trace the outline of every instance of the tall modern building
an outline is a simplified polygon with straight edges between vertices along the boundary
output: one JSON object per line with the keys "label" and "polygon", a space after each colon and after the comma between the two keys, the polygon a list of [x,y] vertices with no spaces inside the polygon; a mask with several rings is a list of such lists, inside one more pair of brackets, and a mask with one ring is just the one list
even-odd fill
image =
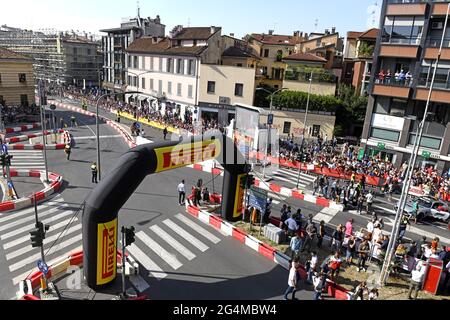
{"label": "tall modern building", "polygon": [[158,15],[155,19],[147,18],[141,18],[138,10],[138,16],[122,23],[119,28],[115,28],[100,30],[100,31],[108,34],[102,38],[103,58],[103,68],[104,76],[103,89],[114,92],[124,92],[127,78],[126,71],[126,49],[136,40],[142,37],[152,37],[161,38],[165,37],[165,25],[161,24],[161,20]]}
{"label": "tall modern building", "polygon": [[101,63],[101,56],[99,43],[88,37],[87,35],[81,36],[74,33],[60,32],[46,33],[1,26],[0,29],[0,46],[29,57],[33,59],[34,71],[36,80],[44,80],[50,87],[53,85],[61,85],[63,86],[74,85],[80,88],[87,87],[96,87],[100,85],[102,68]]}
{"label": "tall modern building", "polygon": [[[381,31],[376,43],[371,84],[369,90],[370,94],[362,140],[369,155],[380,154],[399,165],[409,160],[418,131],[419,122],[423,120],[434,68],[437,68],[437,75],[419,154],[418,163],[421,167],[433,166],[440,172],[449,170],[450,166],[450,40],[450,23],[444,31],[444,24],[449,2],[437,1],[414,1],[384,0],[382,8]],[[436,63],[442,36],[444,32],[446,36],[441,61],[437,67]]]}

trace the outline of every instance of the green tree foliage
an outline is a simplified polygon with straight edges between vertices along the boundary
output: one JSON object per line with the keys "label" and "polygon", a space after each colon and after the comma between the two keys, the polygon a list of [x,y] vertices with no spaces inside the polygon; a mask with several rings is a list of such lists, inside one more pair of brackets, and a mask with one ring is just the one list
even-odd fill
{"label": "green tree foliage", "polygon": [[[308,93],[295,91],[284,91],[274,96],[274,106],[279,107],[302,110],[306,109],[307,101],[308,97]],[[332,112],[336,112],[337,108],[341,105],[341,101],[333,96],[323,96],[311,94],[310,101],[309,110],[316,111]]]}
{"label": "green tree foliage", "polygon": [[339,88],[338,93],[338,97],[340,100],[344,109],[348,116],[350,116],[352,120],[360,122],[365,120],[366,109],[368,102],[368,98],[365,96],[360,96],[355,93],[355,89],[350,86],[342,84]]}
{"label": "green tree foliage", "polygon": [[371,58],[373,55],[375,47],[374,45],[369,45],[368,43],[364,42],[362,42],[359,48],[358,54],[360,58]]}

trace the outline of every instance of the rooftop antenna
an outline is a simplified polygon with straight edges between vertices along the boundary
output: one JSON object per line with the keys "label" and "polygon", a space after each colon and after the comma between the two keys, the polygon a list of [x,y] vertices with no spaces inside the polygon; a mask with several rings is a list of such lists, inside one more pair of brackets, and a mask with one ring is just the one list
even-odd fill
{"label": "rooftop antenna", "polygon": [[315,33],[319,32],[318,31],[318,27],[319,21],[318,19],[315,19],[315,25],[314,23],[315,27]]}
{"label": "rooftop antenna", "polygon": [[138,0],[137,3],[137,18],[140,18],[140,4]]}
{"label": "rooftop antenna", "polygon": [[188,19],[188,27],[190,27],[191,21],[190,16]]}
{"label": "rooftop antenna", "polygon": [[376,25],[376,21],[377,22],[376,20],[378,7],[378,1],[376,1],[372,12],[372,18],[373,16],[372,24],[375,28]]}

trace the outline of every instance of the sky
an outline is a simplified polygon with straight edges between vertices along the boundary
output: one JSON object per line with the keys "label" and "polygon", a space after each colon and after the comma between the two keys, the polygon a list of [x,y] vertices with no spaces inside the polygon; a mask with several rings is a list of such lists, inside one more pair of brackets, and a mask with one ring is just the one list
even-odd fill
{"label": "sky", "polygon": [[[153,17],[160,15],[162,23],[166,25],[166,35],[175,25],[194,26],[219,26],[223,28],[222,34],[234,33],[238,37],[242,37],[249,33],[266,33],[272,29],[277,34],[291,34],[297,30],[310,33],[315,31],[322,32],[333,27],[344,37],[348,31],[363,31],[379,24],[379,13],[382,0],[316,0],[312,1],[300,0],[225,0],[221,1],[211,0],[141,0],[139,5],[141,9],[141,17]],[[98,34],[100,29],[118,27],[123,18],[137,16],[137,0],[79,0],[75,1],[59,0],[20,0],[10,1],[2,0],[0,6],[0,25],[6,25],[19,28],[37,30],[41,29],[74,30],[85,31]],[[373,10],[378,16],[374,18],[372,14]],[[373,6],[378,2],[377,7]]]}

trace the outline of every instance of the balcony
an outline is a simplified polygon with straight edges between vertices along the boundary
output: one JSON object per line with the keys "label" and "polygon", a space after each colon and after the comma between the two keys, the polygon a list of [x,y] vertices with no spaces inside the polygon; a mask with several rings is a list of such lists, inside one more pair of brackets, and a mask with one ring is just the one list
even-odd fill
{"label": "balcony", "polygon": [[389,0],[386,15],[393,15],[397,16],[401,15],[406,16],[416,16],[425,15],[427,6],[426,0]]}
{"label": "balcony", "polygon": [[[404,41],[400,41],[400,39],[395,40],[390,38],[390,41],[382,43],[379,56],[382,57],[393,57],[404,58],[417,59],[419,48],[420,40],[417,39],[413,41],[410,39],[401,39]],[[397,43],[393,42],[397,41]]]}
{"label": "balcony", "polygon": [[381,75],[377,75],[375,79],[375,83],[373,91],[373,95],[378,95],[408,99],[410,94],[412,85],[413,84],[413,80],[410,76],[407,80],[405,76],[403,76],[400,78],[385,76]]}
{"label": "balcony", "polygon": [[[425,59],[429,59],[436,60],[438,56],[439,48],[442,40],[440,37],[439,39],[435,38],[428,38],[426,42],[425,57]],[[446,60],[450,60],[450,38],[445,38],[447,39],[444,39],[442,55],[441,54],[441,59]]]}
{"label": "balcony", "polygon": [[[438,75],[436,78],[433,88],[433,92],[432,94],[431,101],[435,102],[439,102],[443,103],[448,104],[450,100],[450,77],[446,77]],[[431,85],[431,79],[420,78],[418,83],[418,87],[416,91],[416,99],[426,101],[429,95],[429,89]]]}

